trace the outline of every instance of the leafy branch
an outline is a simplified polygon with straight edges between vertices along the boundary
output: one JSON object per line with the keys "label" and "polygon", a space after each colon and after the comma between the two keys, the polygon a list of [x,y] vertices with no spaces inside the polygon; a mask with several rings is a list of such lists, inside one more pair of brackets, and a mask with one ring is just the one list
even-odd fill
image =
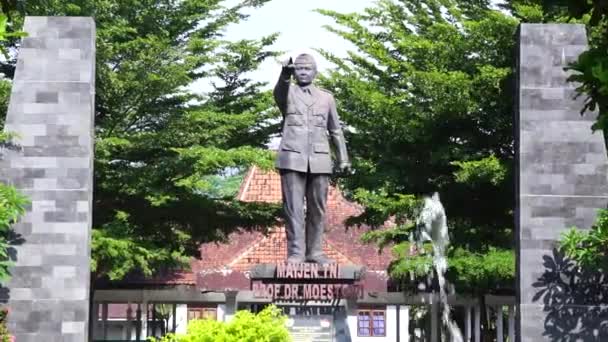
{"label": "leafy branch", "polygon": [[587,232],[574,227],[563,233],[559,245],[564,253],[581,267],[591,270],[606,270],[608,265],[608,210],[603,209],[598,211],[598,216],[594,225]]}

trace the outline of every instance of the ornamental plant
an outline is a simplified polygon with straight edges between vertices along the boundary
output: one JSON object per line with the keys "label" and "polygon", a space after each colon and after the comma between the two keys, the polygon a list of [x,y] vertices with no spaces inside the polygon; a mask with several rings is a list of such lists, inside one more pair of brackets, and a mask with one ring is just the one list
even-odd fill
{"label": "ornamental plant", "polygon": [[568,257],[577,262],[578,265],[586,269],[602,271],[606,270],[608,263],[608,210],[599,210],[596,222],[589,230],[584,231],[574,227],[564,233],[560,242],[560,246],[562,250]]}
{"label": "ornamental plant", "polygon": [[174,334],[169,334],[158,340],[151,337],[150,341],[163,342],[283,342],[292,341],[285,324],[286,318],[280,309],[273,305],[270,305],[260,312],[256,314],[246,310],[238,311],[233,319],[228,322],[224,322],[206,319],[189,321],[186,335]]}
{"label": "ornamental plant", "polygon": [[[25,209],[29,202],[27,198],[11,186],[0,182],[0,284],[5,283],[10,279],[10,275],[9,268],[11,264],[9,253],[11,241],[11,226],[25,213]],[[13,342],[14,338],[9,332],[6,323],[9,310],[7,307],[0,309],[0,342]],[[0,132],[0,148],[13,149],[17,147],[10,141],[14,134],[5,133]]]}
{"label": "ornamental plant", "polygon": [[11,225],[18,220],[18,218],[25,213],[25,207],[28,202],[27,198],[17,191],[14,187],[1,183],[0,184],[0,282],[5,283],[10,277],[9,268],[11,264],[8,253],[10,247],[11,229]]}
{"label": "ornamental plant", "polygon": [[[6,283],[10,277],[9,268],[11,264],[9,257],[9,251],[11,240],[11,227],[24,213],[29,202],[27,198],[11,186],[0,182],[0,283]],[[0,132],[0,149],[17,149],[18,147],[11,141],[16,135],[9,133],[4,133]],[[0,158],[3,156],[0,153]]]}
{"label": "ornamental plant", "polygon": [[7,317],[9,313],[9,309],[7,308],[4,308],[0,309],[0,342],[14,342],[14,337],[10,334],[6,325],[7,321]]}

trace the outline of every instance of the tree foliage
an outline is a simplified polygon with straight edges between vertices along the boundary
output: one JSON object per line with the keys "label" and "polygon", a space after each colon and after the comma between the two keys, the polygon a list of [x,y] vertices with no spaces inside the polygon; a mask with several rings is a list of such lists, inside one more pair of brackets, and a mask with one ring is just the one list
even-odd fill
{"label": "tree foliage", "polygon": [[608,3],[604,0],[594,0],[594,1],[579,5],[576,9],[570,9],[570,15],[579,19],[583,22],[587,24],[587,28],[589,44],[588,50],[582,53],[579,57],[569,68],[574,73],[569,77],[569,81],[578,83],[577,91],[578,95],[586,97],[585,105],[581,110],[581,115],[588,111],[597,112],[598,114],[595,124],[592,126],[593,130],[599,130],[603,131],[604,135],[608,137],[608,58],[606,52],[608,49]]}
{"label": "tree foliage", "polygon": [[[0,42],[5,41],[8,39],[13,38],[13,39],[22,37],[26,36],[25,32],[20,31],[14,29],[12,17],[17,10],[21,7],[17,0],[5,0],[0,2]],[[0,51],[4,56],[5,58],[9,58],[8,51],[4,47],[0,46]]]}
{"label": "tree foliage", "polygon": [[[275,221],[277,210],[276,206],[241,203],[230,197],[219,197],[213,187],[214,177],[243,170],[250,165],[271,166],[272,154],[264,148],[268,138],[277,129],[267,120],[278,114],[272,108],[271,95],[261,90],[263,84],[247,79],[246,74],[275,53],[267,48],[277,37],[272,35],[255,40],[224,41],[222,35],[225,28],[246,18],[243,8],[261,6],[266,0],[242,1],[228,7],[223,0],[80,0],[67,2],[55,0],[36,0],[24,2],[23,14],[32,15],[94,16],[97,30],[95,129],[94,199],[93,268],[98,276],[108,275],[115,280],[135,271],[148,276],[160,268],[184,266],[188,256],[197,255],[200,243],[224,239],[233,229],[260,229]],[[214,82],[206,93],[194,92],[188,87],[195,83]],[[2,68],[11,77],[15,60],[4,62]],[[7,40],[6,48],[18,47],[18,40]],[[22,15],[15,21],[24,22]]]}
{"label": "tree foliage", "polygon": [[578,265],[588,269],[601,271],[607,269],[608,265],[608,210],[599,210],[596,222],[588,231],[583,231],[578,228],[574,227],[563,234],[560,242],[560,246],[567,256],[576,261]]}
{"label": "tree foliage", "polygon": [[[11,243],[13,242],[12,226],[24,214],[29,201],[26,197],[19,192],[11,185],[0,182],[0,282],[6,283],[10,277],[10,272],[9,268],[12,264],[9,255]],[[23,32],[7,32],[7,28],[11,23],[9,21],[10,13],[16,9],[16,4],[12,1],[5,1],[0,4],[0,42],[9,38],[23,36]],[[11,132],[0,131],[0,159],[2,159],[2,152],[6,149],[16,149],[17,147],[12,140],[17,136]],[[10,92],[10,84],[5,80],[0,80],[0,111],[5,111],[8,106],[8,99]],[[6,327],[6,322],[7,310],[0,310],[0,340],[4,341],[8,341],[10,336]],[[0,50],[2,53],[6,54],[6,50]],[[4,124],[0,124],[1,130]]]}
{"label": "tree foliage", "polygon": [[238,311],[233,319],[228,322],[224,322],[213,320],[194,320],[189,322],[187,334],[183,335],[178,335],[170,334],[162,338],[159,342],[239,342],[243,341],[278,342],[286,342],[291,340],[290,336],[285,324],[287,319],[278,308],[272,305],[267,307],[259,313],[255,314],[246,310]]}
{"label": "tree foliage", "polygon": [[604,0],[584,0],[580,1],[576,0],[506,0],[501,6],[509,11],[524,22],[544,23],[551,22],[567,22],[583,20],[592,26],[596,26],[605,18],[608,13],[608,1]]}
{"label": "tree foliage", "polygon": [[11,242],[13,238],[12,234],[12,226],[25,212],[26,207],[29,202],[27,198],[16,190],[14,187],[0,182],[0,282],[6,282],[10,277],[10,272],[9,268],[12,264],[10,260],[9,253]]}
{"label": "tree foliage", "polygon": [[[491,292],[514,280],[513,231],[513,140],[512,127],[514,46],[518,20],[490,7],[489,1],[422,0],[418,1],[398,1],[382,0],[362,13],[343,14],[324,10],[319,11],[334,19],[336,24],[327,28],[353,44],[357,49],[349,53],[346,59],[338,58],[328,51],[319,51],[337,66],[322,82],[333,91],[342,108],[341,117],[349,128],[347,136],[356,174],[342,181],[349,197],[356,199],[368,209],[363,214],[349,222],[377,227],[391,217],[394,228],[387,231],[372,231],[365,239],[382,244],[395,243],[398,250],[406,252],[420,196],[438,190],[447,212],[451,231],[450,274],[451,281],[468,286],[463,290]],[[422,269],[428,255],[406,256],[395,250],[395,258],[390,270],[393,277],[407,278],[416,268]],[[482,274],[473,274],[460,265],[486,265],[476,270]]]}
{"label": "tree foliage", "polygon": [[585,96],[585,103],[580,112],[582,116],[587,112],[598,112],[596,123],[592,126],[593,130],[601,130],[608,133],[608,58],[605,53],[608,48],[608,1],[604,0],[575,1],[569,0],[511,0],[507,2],[506,7],[513,10],[515,14],[527,22],[565,22],[586,24],[589,43],[589,49],[582,53],[577,60],[567,68],[573,72],[568,81],[577,83],[577,92],[579,96]]}
{"label": "tree foliage", "polygon": [[14,338],[10,333],[7,326],[8,320],[8,316],[9,312],[8,308],[3,308],[1,309],[0,310],[0,342],[14,342]]}

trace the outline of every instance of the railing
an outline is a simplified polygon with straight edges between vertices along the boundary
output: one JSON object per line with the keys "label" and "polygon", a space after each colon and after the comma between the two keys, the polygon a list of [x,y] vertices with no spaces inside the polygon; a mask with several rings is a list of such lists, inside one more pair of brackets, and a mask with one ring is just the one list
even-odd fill
{"label": "railing", "polygon": [[[511,342],[515,341],[516,303],[515,296],[499,296],[487,295],[483,297],[448,296],[448,302],[452,308],[452,316],[458,324],[466,342]],[[397,321],[386,323],[394,327],[400,325],[399,321],[404,322],[403,328],[398,336],[400,341],[423,342],[450,342],[449,332],[446,332],[441,321],[441,308],[438,295],[428,294],[419,294],[411,296],[402,297],[394,303],[386,302],[387,306],[399,306],[409,308],[393,319]],[[124,340],[145,340],[145,336],[155,335],[160,336],[164,330],[173,331],[176,326],[176,304],[170,304],[172,316],[162,328],[156,325],[154,314],[146,314],[146,310],[135,310],[146,308],[148,304],[144,305],[133,303],[134,310],[126,315],[132,319],[124,321],[108,319],[108,310],[107,303],[95,303],[101,306],[99,321],[93,323],[96,341],[120,341],[108,338],[123,336]],[[152,309],[155,304],[149,304]]]}
{"label": "railing", "polygon": [[[462,296],[449,296],[448,302],[452,308],[452,316],[460,328],[465,342],[515,342],[515,297],[486,295],[481,303],[480,298],[470,298]],[[441,321],[441,309],[438,296],[426,294],[408,297],[409,301],[406,305],[410,306],[409,341],[416,342],[429,342],[450,341],[449,332],[446,332]]]}
{"label": "railing", "polygon": [[[485,296],[485,304],[487,308],[491,308],[496,314],[495,326],[496,334],[496,342],[504,342],[506,341],[511,342],[515,341],[515,318],[516,312],[515,308],[516,302],[515,297],[493,296]],[[505,314],[506,316],[506,327],[505,324]]]}

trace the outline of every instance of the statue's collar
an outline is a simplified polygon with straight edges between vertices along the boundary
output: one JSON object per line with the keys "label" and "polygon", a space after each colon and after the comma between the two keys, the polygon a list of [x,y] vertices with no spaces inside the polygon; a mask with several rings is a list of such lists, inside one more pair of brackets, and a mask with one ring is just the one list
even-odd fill
{"label": "statue's collar", "polygon": [[316,101],[317,97],[316,86],[315,88],[313,84],[307,84],[309,85],[301,86],[298,85],[298,91],[296,92],[297,96],[298,99],[308,106],[312,106]]}

